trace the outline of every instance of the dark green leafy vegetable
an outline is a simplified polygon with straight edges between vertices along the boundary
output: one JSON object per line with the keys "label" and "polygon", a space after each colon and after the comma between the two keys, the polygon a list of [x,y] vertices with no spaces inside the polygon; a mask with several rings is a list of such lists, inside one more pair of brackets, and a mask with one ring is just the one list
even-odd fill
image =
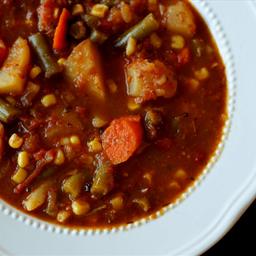
{"label": "dark green leafy vegetable", "polygon": [[159,25],[158,21],[157,21],[152,13],[149,13],[144,19],[134,26],[127,31],[117,39],[115,43],[115,47],[124,47],[130,37],[133,37],[134,39],[141,40],[150,35],[150,34],[158,29]]}
{"label": "dark green leafy vegetable", "polygon": [[46,40],[42,34],[38,33],[34,34],[29,37],[29,41],[31,44],[38,57],[45,72],[45,77],[48,78],[49,78],[54,75],[61,72],[63,70],[62,69],[58,64],[52,54],[49,48]]}
{"label": "dark green leafy vegetable", "polygon": [[9,123],[11,121],[20,114],[20,111],[18,109],[1,99],[0,100],[0,121],[1,121],[5,123]]}

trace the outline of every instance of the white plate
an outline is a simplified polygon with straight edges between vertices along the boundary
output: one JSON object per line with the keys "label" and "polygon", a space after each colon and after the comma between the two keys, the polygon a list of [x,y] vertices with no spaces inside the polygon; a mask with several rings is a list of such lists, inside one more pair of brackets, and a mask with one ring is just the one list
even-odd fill
{"label": "white plate", "polygon": [[218,161],[206,177],[189,197],[176,207],[154,221],[126,231],[120,231],[116,233],[76,236],[46,232],[45,227],[49,231],[49,226],[26,219],[26,223],[35,226],[25,225],[23,221],[19,221],[15,219],[24,220],[24,216],[19,214],[7,207],[2,207],[2,213],[0,213],[0,255],[96,255],[198,255],[218,241],[232,226],[246,209],[256,196],[256,78],[256,68],[255,64],[256,56],[256,35],[253,30],[256,25],[256,7],[251,0],[193,0],[195,5],[208,23],[214,35],[227,66],[227,72],[231,82],[230,92],[236,91],[235,100],[235,109],[230,132],[223,151]]}

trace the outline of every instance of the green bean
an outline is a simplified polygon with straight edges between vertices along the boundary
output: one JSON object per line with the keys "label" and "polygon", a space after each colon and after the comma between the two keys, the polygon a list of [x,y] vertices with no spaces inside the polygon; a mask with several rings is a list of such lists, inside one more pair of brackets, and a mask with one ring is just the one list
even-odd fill
{"label": "green bean", "polygon": [[95,43],[100,44],[104,43],[107,39],[108,38],[107,35],[95,29],[93,29],[90,36],[91,41],[93,41]]}
{"label": "green bean", "polygon": [[158,21],[157,21],[152,13],[150,13],[142,20],[134,26],[132,27],[122,35],[115,41],[115,47],[124,47],[130,37],[133,37],[134,39],[141,40],[149,35],[158,29],[159,25]]}
{"label": "green bean", "polygon": [[97,197],[101,197],[105,195],[112,189],[114,185],[113,172],[112,166],[108,163],[101,163],[96,170],[91,189],[91,193],[95,196]]}
{"label": "green bean", "polygon": [[92,31],[90,37],[91,40],[96,43],[100,44],[104,43],[107,39],[107,35],[97,30],[98,25],[99,23],[99,19],[95,16],[87,14],[86,14],[82,16],[82,17],[84,21],[91,30]]}
{"label": "green bean", "polygon": [[38,33],[37,33],[35,34],[34,34],[29,37],[29,41],[31,44],[38,57],[45,72],[45,77],[48,78],[49,78],[54,75],[61,72],[62,70],[61,68],[56,61],[51,52],[45,39],[42,34]]}
{"label": "green bean", "polygon": [[0,121],[5,122],[3,123],[8,123],[13,120],[16,116],[20,114],[20,111],[18,109],[1,99],[0,100]]}

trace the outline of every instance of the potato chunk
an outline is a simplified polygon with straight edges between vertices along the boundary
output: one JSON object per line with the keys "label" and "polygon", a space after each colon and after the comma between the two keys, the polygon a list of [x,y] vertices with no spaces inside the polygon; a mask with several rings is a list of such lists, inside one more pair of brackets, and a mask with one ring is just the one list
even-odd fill
{"label": "potato chunk", "polygon": [[80,193],[81,192],[84,181],[84,177],[82,173],[77,173],[69,177],[64,181],[62,185],[62,189],[63,191],[71,196],[71,198],[76,198]]}
{"label": "potato chunk", "polygon": [[174,78],[173,73],[171,69],[166,67],[163,63],[157,60],[151,62],[147,60],[142,59],[138,59],[129,64],[126,68],[126,74],[127,92],[129,96],[136,97],[136,102],[139,103],[149,100],[153,100],[158,97],[171,98],[176,92],[177,86],[177,82]]}
{"label": "potato chunk", "polygon": [[104,85],[103,74],[100,57],[99,53],[96,47],[91,40],[87,39],[76,46],[73,50],[65,63],[65,72],[66,76],[74,85],[77,88],[82,92],[101,100],[105,99],[105,90]]}
{"label": "potato chunk", "polygon": [[186,37],[192,37],[194,34],[196,30],[196,26],[193,14],[189,7],[186,3],[179,1],[177,3],[168,7],[166,15],[167,15],[166,24],[167,29],[171,32],[180,34]]}
{"label": "potato chunk", "polygon": [[27,40],[23,39],[20,36],[15,42],[11,48],[9,54],[2,67],[0,71],[0,94],[6,94],[19,95],[23,92],[29,65],[30,61],[30,50],[28,45]]}
{"label": "potato chunk", "polygon": [[32,211],[38,208],[44,204],[47,198],[47,195],[48,191],[52,185],[50,182],[47,182],[42,184],[29,194],[25,200],[23,202],[23,207],[28,211]]}

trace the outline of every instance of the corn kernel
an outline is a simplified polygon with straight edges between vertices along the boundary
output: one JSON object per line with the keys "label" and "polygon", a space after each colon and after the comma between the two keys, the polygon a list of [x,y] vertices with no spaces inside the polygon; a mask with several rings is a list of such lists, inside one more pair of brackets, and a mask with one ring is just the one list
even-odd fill
{"label": "corn kernel", "polygon": [[58,165],[62,165],[65,161],[65,157],[63,151],[60,149],[58,149],[56,155],[54,162],[54,164]]}
{"label": "corn kernel", "polygon": [[72,15],[74,16],[79,15],[83,13],[84,13],[84,9],[82,5],[80,4],[75,4],[73,7],[72,11]]}
{"label": "corn kernel", "polygon": [[162,43],[162,41],[160,37],[155,33],[154,33],[152,34],[151,34],[150,38],[150,42],[153,47],[159,49],[161,47]]}
{"label": "corn kernel", "polygon": [[60,13],[60,9],[59,8],[55,8],[53,12],[53,16],[56,20],[58,18]]}
{"label": "corn kernel", "polygon": [[106,125],[107,123],[107,121],[98,116],[95,116],[92,120],[92,125],[96,128],[100,128]]}
{"label": "corn kernel", "polygon": [[23,143],[23,141],[24,141],[22,137],[19,137],[15,132],[9,139],[9,146],[12,148],[16,149],[21,147]]}
{"label": "corn kernel", "polygon": [[171,181],[169,185],[169,188],[172,190],[177,190],[181,189],[181,187],[177,181]]}
{"label": "corn kernel", "polygon": [[30,91],[34,91],[32,92],[36,95],[39,91],[40,90],[40,86],[37,84],[30,81],[27,83],[27,90]]}
{"label": "corn kernel", "polygon": [[98,138],[94,138],[94,139],[88,142],[87,144],[89,152],[94,152],[92,153],[100,152],[102,150],[102,146],[101,143]]}
{"label": "corn kernel", "polygon": [[24,168],[29,164],[29,154],[25,151],[21,151],[20,153],[19,151],[17,162],[19,166],[19,167]]}
{"label": "corn kernel", "polygon": [[175,174],[174,177],[179,180],[185,180],[187,177],[188,176],[185,170],[182,169],[178,169]]}
{"label": "corn kernel", "polygon": [[152,174],[148,172],[149,173],[145,173],[143,176],[144,179],[148,181],[149,184],[153,183],[152,182]]}
{"label": "corn kernel", "polygon": [[198,80],[206,80],[209,76],[209,72],[207,68],[204,67],[194,72],[195,76]]}
{"label": "corn kernel", "polygon": [[62,145],[66,145],[70,144],[70,139],[67,137],[63,137],[62,139],[61,137],[60,144]]}
{"label": "corn kernel", "polygon": [[185,44],[185,41],[183,37],[179,35],[174,35],[176,36],[172,36],[171,39],[171,47],[174,49],[180,49],[184,48]]}
{"label": "corn kernel", "polygon": [[80,140],[78,136],[76,135],[74,135],[70,137],[70,140],[71,144],[77,145],[80,144]]}
{"label": "corn kernel", "polygon": [[28,174],[26,170],[22,168],[19,168],[14,174],[12,177],[12,180],[16,183],[18,184],[24,181],[26,178]]}
{"label": "corn kernel", "polygon": [[216,62],[214,62],[211,66],[212,70],[213,69],[219,66],[220,65]]}
{"label": "corn kernel", "polygon": [[75,215],[83,215],[89,212],[90,208],[90,206],[87,202],[80,200],[76,200],[72,202],[72,210]]}
{"label": "corn kernel", "polygon": [[119,210],[123,208],[123,197],[120,195],[119,195],[115,197],[110,200],[110,204],[111,204],[114,210]]}
{"label": "corn kernel", "polygon": [[126,48],[126,55],[129,56],[131,56],[134,52],[135,54],[137,42],[136,39],[135,39],[132,37],[131,36],[128,40]]}
{"label": "corn kernel", "polygon": [[132,202],[136,204],[146,212],[149,210],[150,206],[148,199],[145,197],[141,197],[143,198],[137,198],[133,199],[133,200]]}
{"label": "corn kernel", "polygon": [[35,66],[31,69],[30,74],[31,75],[29,75],[31,79],[35,79],[41,72],[42,71],[40,67],[39,66]]}
{"label": "corn kernel", "polygon": [[65,64],[66,60],[67,59],[61,58],[59,59],[57,60],[59,61],[57,61],[59,65],[63,66]]}
{"label": "corn kernel", "polygon": [[28,18],[25,20],[25,24],[29,26],[32,26],[33,24],[32,20]]}
{"label": "corn kernel", "polygon": [[133,99],[129,98],[128,101],[128,108],[130,111],[134,111],[138,110],[141,106],[142,105],[136,103],[136,101],[135,103]]}
{"label": "corn kernel", "polygon": [[109,79],[108,81],[107,79],[107,84],[109,89],[111,93],[116,93],[117,91],[117,86],[115,82],[113,80]]}
{"label": "corn kernel", "polygon": [[132,13],[131,9],[129,5],[123,2],[121,2],[121,6],[120,11],[121,11],[121,15],[123,19],[126,23],[130,23],[132,20]]}
{"label": "corn kernel", "polygon": [[198,80],[192,78],[188,80],[187,83],[189,85],[189,89],[192,91],[196,91],[198,88],[200,84]]}
{"label": "corn kernel", "polygon": [[41,104],[42,103],[44,107],[49,107],[56,104],[57,101],[55,95],[53,94],[47,94],[49,95],[45,95],[41,100]]}
{"label": "corn kernel", "polygon": [[91,14],[97,17],[102,18],[105,16],[108,10],[108,6],[104,4],[96,4],[92,7],[91,12]]}
{"label": "corn kernel", "polygon": [[64,210],[60,211],[59,212],[57,215],[57,221],[63,223],[66,221],[67,221],[67,220],[71,215],[72,214],[68,211]]}

